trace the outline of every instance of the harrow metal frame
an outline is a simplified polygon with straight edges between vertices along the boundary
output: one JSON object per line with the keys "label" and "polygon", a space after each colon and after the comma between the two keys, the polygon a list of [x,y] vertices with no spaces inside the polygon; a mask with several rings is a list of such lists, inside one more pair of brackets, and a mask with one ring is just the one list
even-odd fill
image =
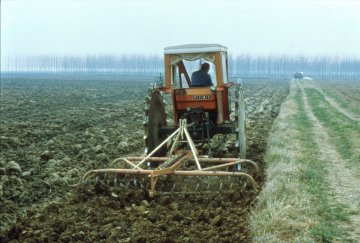
{"label": "harrow metal frame", "polygon": [[[83,178],[84,182],[101,174],[122,175],[132,175],[147,176],[150,180],[149,197],[154,197],[156,193],[156,184],[160,176],[168,175],[173,176],[229,176],[244,177],[249,181],[255,191],[257,188],[257,184],[251,175],[243,172],[233,171],[219,171],[218,169],[230,168],[243,163],[249,163],[258,171],[259,169],[256,163],[250,160],[234,158],[202,158],[198,156],[198,152],[187,130],[186,119],[180,121],[180,127],[145,157],[127,157],[115,159],[112,163],[123,162],[132,168],[128,169],[119,169],[113,168],[92,170],[86,173]],[[169,157],[152,157],[159,149],[173,139],[175,137],[170,150]],[[140,168],[147,162],[160,162],[159,166],[154,169],[146,169]],[[180,170],[186,162],[195,162],[197,169],[193,170]],[[179,144],[184,142],[188,143],[190,150],[176,150]],[[218,165],[214,165],[206,167],[206,164],[216,163]]]}

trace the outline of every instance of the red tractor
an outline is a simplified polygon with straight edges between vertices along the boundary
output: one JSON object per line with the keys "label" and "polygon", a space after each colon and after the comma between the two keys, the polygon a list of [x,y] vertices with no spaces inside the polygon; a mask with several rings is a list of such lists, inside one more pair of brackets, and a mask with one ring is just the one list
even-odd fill
{"label": "red tractor", "polygon": [[[158,193],[183,193],[184,188],[192,193],[203,191],[210,192],[229,191],[233,193],[242,189],[244,184],[249,183],[256,191],[256,182],[250,175],[241,171],[241,164],[250,164],[258,172],[258,167],[253,161],[245,159],[246,146],[245,125],[245,116],[242,85],[238,83],[228,82],[228,71],[227,48],[221,45],[213,44],[188,45],[174,46],[165,48],[165,79],[160,78],[149,91],[149,95],[146,99],[145,113],[146,117],[144,122],[145,130],[145,156],[139,157],[129,157],[114,159],[113,164],[119,165],[115,168],[92,170],[85,174],[83,180],[107,181],[124,187],[128,189],[133,187],[147,189],[150,197]],[[235,146],[238,152],[236,157],[230,158],[214,158],[201,152],[201,145],[209,143],[212,137],[217,133],[224,134],[236,134]],[[192,67],[185,65],[195,61],[208,62],[212,67],[211,71],[214,86],[202,87],[191,87],[192,81],[187,70]],[[173,113],[172,125],[168,125],[166,107],[163,98],[164,94],[170,94]],[[183,178],[179,183],[175,178]]]}

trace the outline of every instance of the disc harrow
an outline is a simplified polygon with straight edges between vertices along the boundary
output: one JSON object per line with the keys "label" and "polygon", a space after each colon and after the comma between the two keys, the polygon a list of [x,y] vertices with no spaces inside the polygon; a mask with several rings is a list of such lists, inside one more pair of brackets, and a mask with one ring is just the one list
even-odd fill
{"label": "disc harrow", "polygon": [[[257,184],[251,175],[238,170],[242,164],[249,164],[254,168],[255,174],[259,170],[257,164],[251,160],[234,158],[217,158],[199,157],[198,152],[187,130],[186,120],[180,120],[180,127],[145,157],[129,157],[119,158],[113,161],[113,164],[117,164],[121,168],[113,168],[92,170],[86,173],[82,180],[85,183],[90,181],[101,182],[109,186],[119,186],[125,188],[132,188],[148,190],[149,198],[159,194],[188,193],[220,192],[237,190],[248,183],[255,191],[257,188]],[[156,152],[169,142],[171,145],[171,149],[168,157],[153,157]],[[156,168],[152,169],[147,165],[157,164]],[[181,146],[179,145],[184,142],[189,146]]]}

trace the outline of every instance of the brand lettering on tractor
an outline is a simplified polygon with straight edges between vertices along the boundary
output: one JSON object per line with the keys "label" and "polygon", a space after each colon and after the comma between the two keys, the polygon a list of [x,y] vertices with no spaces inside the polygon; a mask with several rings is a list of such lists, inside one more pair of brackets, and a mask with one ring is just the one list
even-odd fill
{"label": "brand lettering on tractor", "polygon": [[194,97],[193,95],[193,100],[210,100],[211,96],[212,95],[195,95]]}

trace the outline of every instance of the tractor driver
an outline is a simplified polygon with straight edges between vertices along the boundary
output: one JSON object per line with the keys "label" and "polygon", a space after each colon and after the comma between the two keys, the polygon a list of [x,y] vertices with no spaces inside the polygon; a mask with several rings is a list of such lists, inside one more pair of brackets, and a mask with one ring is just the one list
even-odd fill
{"label": "tractor driver", "polygon": [[203,63],[200,68],[201,69],[192,73],[191,81],[192,79],[191,86],[192,87],[201,87],[212,86],[213,84],[210,75],[208,74],[210,67],[211,66],[207,63]]}

